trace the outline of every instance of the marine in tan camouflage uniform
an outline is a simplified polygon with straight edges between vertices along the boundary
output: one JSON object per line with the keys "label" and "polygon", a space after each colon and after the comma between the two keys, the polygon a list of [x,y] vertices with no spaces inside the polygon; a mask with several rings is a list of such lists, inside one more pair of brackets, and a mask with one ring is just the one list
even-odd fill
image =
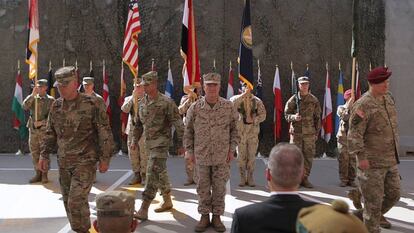
{"label": "marine in tan camouflage uniform", "polygon": [[74,67],[69,66],[58,69],[55,74],[58,90],[61,97],[54,102],[51,108],[47,122],[47,127],[41,151],[41,157],[38,165],[41,172],[48,171],[49,155],[57,143],[58,149],[57,157],[59,169],[59,180],[65,208],[71,227],[76,233],[84,233],[89,232],[90,226],[90,214],[88,200],[88,195],[91,189],[96,173],[97,163],[100,172],[107,172],[114,145],[112,133],[109,124],[107,114],[95,98],[77,92],[78,85]]}
{"label": "marine in tan camouflage uniform", "polygon": [[344,93],[344,97],[346,104],[338,106],[337,110],[337,114],[340,119],[340,123],[339,128],[337,134],[337,143],[339,154],[338,158],[339,176],[341,181],[340,186],[343,187],[349,186],[356,187],[356,185],[354,181],[356,176],[355,172],[356,162],[356,158],[349,155],[348,150],[347,139],[347,135],[349,127],[349,123],[350,111],[352,106],[354,102],[354,98],[351,98],[351,90],[349,89]]}
{"label": "marine in tan camouflage uniform", "polygon": [[154,212],[160,212],[168,210],[172,208],[171,192],[169,179],[166,164],[171,138],[171,127],[174,126],[177,133],[177,145],[179,145],[179,154],[183,154],[184,150],[182,147],[183,127],[183,123],[178,111],[176,104],[169,98],[158,91],[158,79],[157,72],[151,71],[142,76],[142,83],[146,94],[139,103],[139,116],[144,128],[145,142],[148,153],[148,160],[145,187],[142,197],[143,201],[141,207],[136,216],[138,219],[145,220],[148,218],[148,208],[159,189],[164,201]]}
{"label": "marine in tan camouflage uniform", "polygon": [[[135,111],[134,96],[136,96],[138,101],[143,97],[144,93],[143,86],[138,83],[134,85],[133,95],[126,97],[124,103],[121,108],[122,111],[129,114],[126,130],[128,137],[127,141],[128,149],[128,153],[134,175],[133,179],[128,183],[131,185],[138,184],[144,182],[146,177],[146,171],[148,156],[145,147],[142,122],[139,120],[139,116],[135,117],[137,112],[139,111]],[[135,105],[138,107],[138,104]]]}
{"label": "marine in tan camouflage uniform", "polygon": [[[47,94],[48,82],[46,79],[39,79],[37,83],[33,89],[32,93],[23,101],[23,107],[25,111],[30,110],[30,115],[29,119],[27,123],[27,127],[29,130],[29,146],[31,153],[33,166],[35,172],[35,176],[30,179],[28,183],[33,183],[38,182],[47,183],[48,181],[47,171],[42,173],[37,168],[37,164],[39,160],[42,141],[42,137],[46,134],[46,124],[49,112],[51,106],[54,101],[53,97]],[[36,104],[35,103],[37,99],[37,116],[35,116],[36,112],[35,108]]]}
{"label": "marine in tan camouflage uniform", "polygon": [[260,123],[266,119],[266,111],[262,101],[257,97],[251,94],[250,89],[245,85],[243,85],[243,89],[244,93],[239,95],[234,96],[230,99],[233,103],[239,114],[237,125],[238,132],[240,137],[240,142],[237,148],[238,162],[240,177],[240,181],[239,186],[243,187],[247,184],[248,186],[253,187],[255,186],[253,175],[254,175],[256,155],[259,142],[258,136],[260,131]]}
{"label": "marine in tan camouflage uniform", "polygon": [[370,232],[375,233],[380,232],[380,225],[386,227],[391,227],[391,225],[382,215],[391,209],[398,201],[400,197],[400,177],[397,165],[399,161],[398,153],[399,141],[397,119],[397,113],[394,99],[388,91],[390,72],[387,68],[381,67],[377,67],[368,73],[368,80],[370,87],[369,91],[362,96],[354,105],[351,112],[348,140],[349,152],[352,156],[356,156],[358,169],[357,174],[359,185],[364,201],[364,222]]}
{"label": "marine in tan camouflage uniform", "polygon": [[305,170],[303,179],[301,185],[307,188],[313,188],[313,185],[309,182],[308,178],[311,172],[312,164],[316,151],[316,140],[321,127],[321,109],[320,104],[317,98],[309,92],[309,78],[305,76],[298,78],[299,90],[298,94],[291,97],[287,102],[285,106],[285,118],[290,123],[290,129],[291,139],[290,143],[292,143],[299,147],[303,152],[305,161],[304,164]]}
{"label": "marine in tan camouflage uniform", "polygon": [[216,73],[210,73],[203,76],[205,96],[190,106],[186,117],[184,142],[186,151],[195,163],[197,167],[198,178],[197,182],[197,193],[199,197],[198,211],[201,215],[201,219],[195,227],[195,231],[200,232],[205,231],[210,224],[210,220],[209,213],[214,214],[211,221],[215,230],[223,233],[226,229],[221,221],[220,216],[224,214],[225,204],[226,184],[229,178],[230,168],[230,163],[233,158],[237,145],[240,140],[237,130],[238,113],[231,102],[219,96],[220,84],[220,75]]}

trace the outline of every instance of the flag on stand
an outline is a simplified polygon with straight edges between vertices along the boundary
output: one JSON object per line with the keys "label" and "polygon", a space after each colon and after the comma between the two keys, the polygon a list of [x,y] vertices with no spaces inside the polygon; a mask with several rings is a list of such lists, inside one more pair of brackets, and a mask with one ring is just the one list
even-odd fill
{"label": "flag on stand", "polygon": [[253,74],[253,67],[252,38],[252,31],[250,13],[250,0],[246,0],[243,12],[241,27],[240,37],[239,58],[238,56],[239,70],[239,78],[242,82],[247,84],[248,88],[253,91],[253,83],[254,79]]}
{"label": "flag on stand", "polygon": [[48,79],[48,94],[55,98],[56,98],[56,91],[54,85],[54,79],[53,70],[51,66],[51,62],[49,62],[49,66]]}
{"label": "flag on stand", "polygon": [[[126,84],[124,78],[124,68],[122,60],[121,62],[121,66],[120,85],[120,95],[118,99],[118,105],[120,108],[124,104],[126,93]],[[127,137],[126,131],[126,127],[128,122],[128,113],[121,111],[120,115],[121,125],[121,137],[125,140]]]}
{"label": "flag on stand", "polygon": [[[343,78],[343,74],[340,68],[339,70],[339,79],[338,83],[337,98],[337,107],[338,107],[345,104],[344,95]],[[335,135],[336,135],[339,129],[340,119],[338,115],[336,113],[335,130]]]}
{"label": "flag on stand", "polygon": [[332,104],[331,96],[330,83],[329,73],[328,68],[328,64],[327,67],[325,91],[323,109],[322,120],[321,137],[325,139],[326,143],[330,141],[331,135],[333,133]]}
{"label": "flag on stand", "polygon": [[171,69],[170,64],[170,60],[168,63],[169,70],[168,68],[168,76],[166,84],[165,95],[170,98],[173,99],[174,95],[174,91],[173,78]]}
{"label": "flag on stand", "polygon": [[257,83],[256,92],[256,96],[261,99],[263,98],[263,86],[261,77],[260,62],[258,59],[258,72]]}
{"label": "flag on stand", "polygon": [[16,78],[16,83],[13,101],[12,101],[13,123],[13,128],[17,130],[18,130],[20,138],[22,140],[27,138],[28,134],[28,130],[26,127],[25,120],[25,116],[22,104],[23,103],[22,82],[22,78],[20,72],[20,68],[18,68],[18,70]]}
{"label": "flag on stand", "polygon": [[274,135],[275,141],[276,141],[281,138],[281,126],[283,110],[282,99],[281,88],[279,70],[277,66],[276,67],[273,85],[274,101]]}
{"label": "flag on stand", "polygon": [[355,82],[356,84],[355,93],[356,91],[355,96],[355,101],[359,99],[360,98],[362,93],[361,92],[361,84],[359,78],[359,70],[358,63],[356,63],[356,82]]}
{"label": "flag on stand", "polygon": [[184,92],[188,94],[193,91],[191,90],[196,87],[200,87],[200,69],[198,51],[196,37],[195,23],[193,5],[193,0],[185,0],[183,15],[182,27],[181,50],[181,55],[184,60],[183,70],[182,72],[184,80]]}
{"label": "flag on stand", "polygon": [[226,98],[229,100],[233,95],[234,97],[234,88],[233,83],[234,79],[234,75],[231,62],[230,60],[229,74],[228,77],[227,93]]}
{"label": "flag on stand", "polygon": [[138,0],[131,0],[129,4],[129,8],[128,15],[125,32],[123,48],[123,60],[129,67],[135,78],[137,76],[138,72],[138,35],[141,31],[140,17],[139,13],[138,4]]}
{"label": "flag on stand", "polygon": [[112,119],[112,114],[110,104],[109,87],[108,89],[109,80],[108,76],[106,72],[105,65],[105,60],[103,60],[103,95],[102,95],[104,102],[106,106],[106,112],[108,115],[110,124],[112,122],[111,117]]}
{"label": "flag on stand", "polygon": [[26,63],[29,64],[29,78],[32,79],[37,78],[38,68],[37,59],[38,61],[38,55],[37,44],[38,44],[40,40],[39,33],[39,22],[38,5],[38,1],[36,0],[29,0],[28,3],[29,10],[28,33],[28,37],[26,51]]}

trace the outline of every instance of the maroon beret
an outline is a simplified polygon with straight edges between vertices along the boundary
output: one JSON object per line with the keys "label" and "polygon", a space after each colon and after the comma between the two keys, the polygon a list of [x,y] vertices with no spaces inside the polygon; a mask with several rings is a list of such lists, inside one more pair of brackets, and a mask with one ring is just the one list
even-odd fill
{"label": "maroon beret", "polygon": [[347,100],[351,97],[352,91],[353,90],[349,89],[345,91],[344,95],[344,99]]}
{"label": "maroon beret", "polygon": [[376,84],[380,83],[386,80],[391,76],[392,72],[390,71],[388,71],[388,67],[376,67],[368,73],[368,75],[367,79],[369,83]]}

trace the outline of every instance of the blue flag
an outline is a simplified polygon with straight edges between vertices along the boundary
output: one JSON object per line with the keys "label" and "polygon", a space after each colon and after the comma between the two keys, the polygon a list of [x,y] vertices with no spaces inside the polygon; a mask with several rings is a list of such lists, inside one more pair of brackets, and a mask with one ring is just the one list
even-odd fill
{"label": "blue flag", "polygon": [[[343,79],[343,74],[341,70],[340,69],[339,74],[338,88],[337,95],[337,107],[345,104],[344,96]],[[335,135],[336,135],[339,129],[340,118],[336,113],[335,128]]]}
{"label": "blue flag", "polygon": [[171,69],[170,67],[168,71],[168,76],[166,84],[165,95],[170,98],[173,99],[174,92],[173,79]]}
{"label": "blue flag", "polygon": [[239,64],[239,78],[242,82],[247,84],[248,88],[253,89],[254,78],[253,75],[253,64],[252,41],[252,32],[250,14],[250,0],[246,0],[242,18],[242,21],[240,37],[240,42],[238,62]]}

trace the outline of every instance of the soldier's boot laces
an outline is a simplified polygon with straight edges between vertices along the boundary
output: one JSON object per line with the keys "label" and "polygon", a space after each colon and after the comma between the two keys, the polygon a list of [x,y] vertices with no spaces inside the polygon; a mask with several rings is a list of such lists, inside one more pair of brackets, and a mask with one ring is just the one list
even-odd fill
{"label": "soldier's boot laces", "polygon": [[249,171],[248,173],[247,182],[248,186],[253,187],[255,187],[255,184],[253,176],[253,171]]}
{"label": "soldier's boot laces", "polygon": [[220,215],[213,215],[212,219],[212,223],[213,227],[216,232],[225,232],[226,230],[226,229],[220,218]]}
{"label": "soldier's boot laces", "polygon": [[37,170],[36,169],[36,173],[29,181],[29,183],[33,183],[40,182],[42,177],[41,176],[41,172]]}
{"label": "soldier's boot laces", "polygon": [[244,170],[240,170],[240,183],[237,185],[240,187],[244,187],[246,184],[246,174]]}
{"label": "soldier's boot laces", "polygon": [[131,185],[140,184],[142,180],[141,181],[141,176],[139,172],[138,172],[136,173],[135,173],[134,177],[130,180],[129,185]]}
{"label": "soldier's boot laces", "polygon": [[41,183],[45,184],[49,182],[48,177],[48,172],[42,172],[41,179]]}
{"label": "soldier's boot laces", "polygon": [[140,220],[147,220],[148,218],[148,209],[151,203],[151,201],[149,200],[143,200],[143,201],[140,208],[136,214],[135,213],[134,217],[139,219]]}
{"label": "soldier's boot laces", "polygon": [[168,194],[164,194],[163,197],[163,201],[160,206],[161,207],[156,208],[154,211],[158,213],[161,212],[166,211],[172,209],[173,205],[171,198],[171,196],[169,192]]}
{"label": "soldier's boot laces", "polygon": [[353,204],[356,209],[362,209],[361,198],[361,194],[358,189],[353,189],[348,192],[348,197],[351,201],[352,199]]}
{"label": "soldier's boot laces", "polygon": [[313,188],[314,187],[310,181],[309,182],[308,178],[304,178],[302,181],[301,185],[306,188]]}
{"label": "soldier's boot laces", "polygon": [[195,227],[195,232],[202,232],[206,231],[206,230],[209,226],[210,225],[210,221],[209,214],[205,214],[201,216],[200,220]]}
{"label": "soldier's boot laces", "polygon": [[390,229],[392,225],[384,216],[385,215],[382,215],[380,221],[380,226],[383,228]]}

